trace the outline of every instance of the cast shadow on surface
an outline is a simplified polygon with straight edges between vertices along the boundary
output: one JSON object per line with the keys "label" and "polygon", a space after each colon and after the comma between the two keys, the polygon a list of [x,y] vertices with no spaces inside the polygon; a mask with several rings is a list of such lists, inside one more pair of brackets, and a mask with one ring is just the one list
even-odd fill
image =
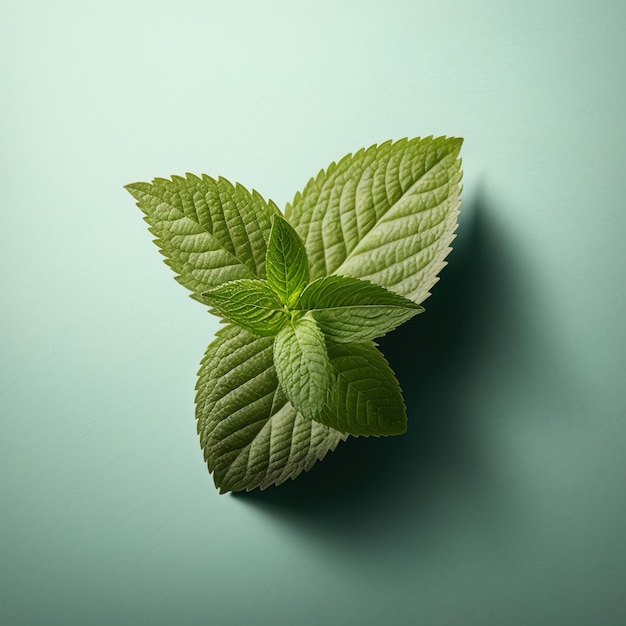
{"label": "cast shadow on surface", "polygon": [[510,290],[511,278],[503,243],[490,223],[484,198],[479,194],[464,206],[463,218],[449,263],[425,304],[426,311],[379,341],[380,347],[400,381],[407,406],[409,425],[406,435],[389,438],[350,438],[309,471],[295,480],[266,490],[232,494],[240,501],[251,504],[269,513],[326,531],[341,539],[342,530],[352,538],[361,531],[368,534],[371,530],[401,532],[403,526],[414,529],[417,522],[437,522],[432,518],[435,501],[461,493],[474,499],[489,492],[493,473],[489,461],[481,456],[480,427],[471,422],[474,416],[465,403],[466,393],[473,380],[473,371],[488,345],[497,343],[515,314]]}

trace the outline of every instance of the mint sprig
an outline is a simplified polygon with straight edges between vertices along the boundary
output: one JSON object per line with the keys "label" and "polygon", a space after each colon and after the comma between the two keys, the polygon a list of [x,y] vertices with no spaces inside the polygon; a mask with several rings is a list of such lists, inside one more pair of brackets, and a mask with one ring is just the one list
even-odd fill
{"label": "mint sprig", "polygon": [[282,215],[274,203],[222,178],[187,176],[128,185],[177,280],[228,323],[208,347],[198,375],[196,405],[198,430],[208,467],[222,492],[266,487],[294,477],[308,469],[347,436],[384,436],[402,434],[407,428],[406,410],[396,377],[373,341],[424,310],[420,304],[427,296],[445,262],[457,223],[460,191],[460,138],[429,138],[384,143],[348,156],[310,180]]}

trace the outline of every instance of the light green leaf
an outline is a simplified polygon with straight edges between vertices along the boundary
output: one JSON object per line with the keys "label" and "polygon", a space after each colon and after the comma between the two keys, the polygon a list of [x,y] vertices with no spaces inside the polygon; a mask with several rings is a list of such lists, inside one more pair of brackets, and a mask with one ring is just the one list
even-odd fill
{"label": "light green leaf", "polygon": [[286,209],[286,216],[304,242],[309,257],[311,280],[332,274],[364,278],[420,303],[427,297],[442,268],[457,226],[461,175],[459,153],[463,139],[440,137],[436,139],[429,137],[381,144],[345,157],[311,180]]}
{"label": "light green leaf", "polygon": [[335,275],[318,279],[307,286],[301,295],[298,306],[305,310],[309,310],[326,337],[333,341],[342,343],[373,339],[384,335],[417,314],[424,310],[421,306],[398,294],[365,280]]}
{"label": "light green leaf", "polygon": [[314,419],[324,405],[331,380],[326,346],[324,336],[313,319],[303,317],[302,319],[288,323],[275,338],[274,349],[274,360],[278,379],[292,405],[307,418]]}
{"label": "light green leaf", "polygon": [[231,281],[202,294],[203,300],[213,307],[223,317],[237,324],[249,332],[262,336],[275,336],[289,318],[276,294],[272,291],[267,282],[262,280],[241,279],[235,281]]}
{"label": "light green leaf", "polygon": [[293,306],[297,301],[300,294],[309,281],[309,270],[308,261],[304,245],[293,228],[282,216],[277,215],[272,218],[272,225],[266,259],[267,280],[270,286],[288,307]]}
{"label": "light green leaf", "polygon": [[330,363],[336,374],[335,381],[328,396],[327,404],[317,418],[321,423],[353,435],[378,436],[399,435],[406,431],[407,422],[406,411],[400,388],[393,372],[383,356],[371,341],[349,344],[336,344],[328,348]]}
{"label": "light green leaf", "polygon": [[272,356],[272,338],[254,336],[235,325],[228,325],[220,331],[208,348],[202,362],[197,381],[196,412],[198,431],[208,468],[213,474],[215,484],[222,492],[265,488],[294,478],[311,467],[348,436],[322,424],[305,418],[295,410],[287,400],[278,384]]}
{"label": "light green leaf", "polygon": [[171,180],[157,178],[151,183],[134,183],[126,186],[143,212],[151,233],[157,237],[155,241],[166,258],[165,262],[178,274],[177,281],[193,292],[192,298],[202,302],[201,293],[225,282],[245,278],[265,278],[265,264],[266,244],[271,226],[270,217],[279,212],[272,202],[267,203],[255,190],[251,193],[241,185],[234,186],[222,177],[216,180],[205,175],[201,178],[187,173],[185,178],[173,176]]}

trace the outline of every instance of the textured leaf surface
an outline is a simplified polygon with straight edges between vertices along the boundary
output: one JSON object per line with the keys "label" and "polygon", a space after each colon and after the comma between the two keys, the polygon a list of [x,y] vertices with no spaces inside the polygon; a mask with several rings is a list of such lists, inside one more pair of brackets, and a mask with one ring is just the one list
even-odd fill
{"label": "textured leaf surface", "polygon": [[205,175],[199,177],[189,174],[185,178],[174,176],[171,180],[158,178],[151,183],[134,183],[126,186],[142,211],[158,246],[166,258],[165,262],[179,275],[175,279],[194,293],[192,297],[202,302],[201,293],[224,282],[245,278],[265,278],[265,258],[271,223],[271,216],[279,211],[273,203],[266,203],[257,192],[250,192],[241,185],[234,186],[222,177],[216,180]]}
{"label": "textured leaf surface", "polygon": [[276,215],[272,220],[272,226],[266,259],[267,280],[270,286],[287,306],[291,307],[296,303],[300,294],[309,281],[309,272],[308,261],[304,245],[292,226],[281,216]]}
{"label": "textured leaf surface", "polygon": [[311,279],[334,274],[365,278],[405,296],[418,303],[426,298],[444,264],[457,225],[461,174],[459,154],[462,139],[441,137],[436,139],[430,138],[381,143],[346,157],[311,180],[286,209],[286,216],[304,242],[309,258]]}
{"label": "textured leaf surface", "polygon": [[235,325],[228,325],[220,331],[207,350],[198,375],[196,401],[197,426],[208,467],[213,474],[216,486],[223,492],[264,488],[295,478],[302,472],[308,470],[348,436],[332,428],[305,418],[294,409],[279,387],[272,356],[272,338],[254,336]]}
{"label": "textured leaf surface", "polygon": [[330,382],[330,369],[324,336],[313,319],[305,317],[297,321],[288,323],[275,338],[274,349],[274,361],[279,382],[292,405],[307,418],[314,419],[325,403]]}
{"label": "textured leaf surface", "polygon": [[423,308],[407,298],[368,281],[342,276],[329,276],[317,280],[307,286],[300,297],[299,305],[302,309],[309,310],[326,337],[337,342],[352,342],[371,339],[382,336],[423,310]]}
{"label": "textured leaf surface", "polygon": [[351,344],[337,344],[329,348],[329,357],[332,367],[336,373],[335,381],[328,396],[328,403],[317,418],[320,422],[353,435],[378,436],[397,435],[405,432],[407,424],[406,410],[399,385],[392,370],[383,356],[372,342],[360,342]]}
{"label": "textured leaf surface", "polygon": [[225,283],[208,292],[202,294],[203,300],[216,309],[221,316],[237,324],[248,331],[261,336],[275,336],[289,319],[283,308],[283,305],[266,281],[247,279],[242,279]]}

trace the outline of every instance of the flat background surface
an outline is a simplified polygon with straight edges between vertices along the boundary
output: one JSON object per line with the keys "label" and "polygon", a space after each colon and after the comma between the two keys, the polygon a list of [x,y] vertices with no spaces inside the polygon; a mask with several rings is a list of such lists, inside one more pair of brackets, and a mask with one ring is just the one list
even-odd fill
{"label": "flat background surface", "polygon": [[[340,2],[292,3],[125,2],[5,2],[0,10],[2,89],[0,194],[3,234],[0,465],[0,623],[12,626],[140,624],[283,624],[572,625],[617,626],[626,623],[626,388],[624,167],[626,163],[626,7],[623,2]],[[423,315],[384,341],[383,348],[404,385],[411,433],[385,441],[351,440],[304,478],[260,495],[218,496],[202,461],[193,418],[193,387],[200,358],[218,323],[172,279],[123,184],[186,171],[225,175],[284,205],[312,174],[350,151],[388,139],[431,134],[464,136],[464,206],[456,247]]]}

